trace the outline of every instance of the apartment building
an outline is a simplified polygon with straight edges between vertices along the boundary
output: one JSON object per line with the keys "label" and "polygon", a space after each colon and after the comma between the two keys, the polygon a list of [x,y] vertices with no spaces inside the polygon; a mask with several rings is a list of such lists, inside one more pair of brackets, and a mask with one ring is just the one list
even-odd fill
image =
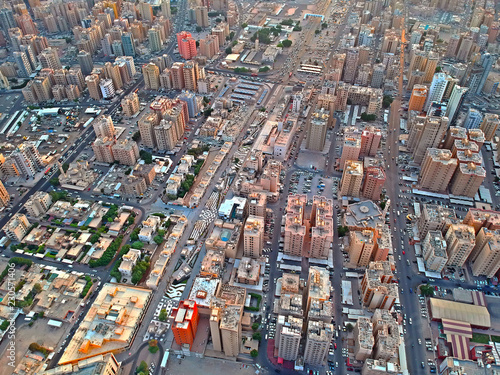
{"label": "apartment building", "polygon": [[15,241],[22,241],[22,240],[28,231],[31,225],[26,216],[23,214],[16,213],[7,223],[3,229],[7,237]]}
{"label": "apartment building", "polygon": [[307,149],[314,151],[323,151],[326,139],[327,130],[331,123],[330,113],[327,109],[321,108],[313,113],[310,118],[309,128],[309,132],[307,138]]}
{"label": "apartment building", "polygon": [[390,264],[387,260],[382,262],[370,262],[363,278],[361,282],[361,296],[363,305],[371,309],[385,309],[390,310],[398,298],[399,293],[397,284],[393,283],[394,275]]}
{"label": "apartment building", "polygon": [[254,259],[259,258],[262,254],[263,245],[264,239],[264,218],[257,216],[249,215],[246,221],[244,228],[244,244],[243,255]]}
{"label": "apartment building", "polygon": [[474,276],[485,276],[489,278],[494,277],[500,268],[500,230],[490,230],[486,228],[481,228],[476,236],[476,243],[470,255],[471,266],[472,272]]}
{"label": "apartment building", "polygon": [[445,192],[457,168],[458,164],[457,159],[452,157],[452,154],[449,150],[433,148],[429,148],[426,153],[422,165],[420,179],[420,188],[436,192]]}
{"label": "apartment building", "polygon": [[475,237],[474,228],[465,224],[452,224],[446,233],[445,238],[447,245],[448,262],[447,265],[449,266],[462,267],[472,251],[475,245]]}
{"label": "apartment building", "polygon": [[309,321],[307,327],[306,334],[305,332],[306,343],[304,351],[304,362],[312,366],[319,366],[323,365],[327,354],[328,354],[329,347],[335,331],[333,324],[320,321]]}
{"label": "apartment building", "polygon": [[132,166],[136,164],[139,157],[139,149],[137,144],[135,141],[131,141],[127,139],[123,139],[116,142],[112,147],[112,152],[114,160],[119,162],[120,164]]}
{"label": "apartment building", "polygon": [[50,194],[42,191],[38,191],[28,199],[24,206],[28,213],[29,217],[38,217],[46,213],[50,207],[52,203],[52,199]]}
{"label": "apartment building", "polygon": [[448,260],[447,249],[447,245],[445,239],[440,231],[429,231],[425,237],[423,241],[421,246],[426,268],[429,272],[430,271],[441,273],[445,266]]}
{"label": "apartment building", "polygon": [[176,343],[181,346],[188,345],[191,349],[197,331],[199,320],[199,315],[196,301],[186,300],[180,302],[179,307],[172,308],[171,318],[173,319],[172,330]]}
{"label": "apartment building", "polygon": [[500,122],[498,114],[488,113],[486,113],[480,126],[480,130],[482,130],[486,141],[491,141],[494,137],[498,128]]}
{"label": "apartment building", "polygon": [[413,153],[414,161],[419,164],[423,162],[426,152],[429,148],[438,148],[445,136],[448,126],[448,118],[439,116],[417,116],[410,119],[410,129],[408,139],[408,150]]}
{"label": "apartment building", "polygon": [[[486,176],[486,171],[480,164],[478,165],[472,162],[460,163],[450,183],[450,191],[453,195],[469,197],[470,198],[474,198],[483,182]],[[468,156],[472,156],[472,154]]]}
{"label": "apartment building", "polygon": [[300,345],[303,323],[303,319],[289,315],[287,316],[279,315],[276,324],[276,332],[275,345],[278,349],[278,357],[284,360],[295,361],[297,358]]}
{"label": "apartment building", "polygon": [[4,207],[6,207],[10,201],[10,196],[6,189],[5,188],[4,184],[0,181],[0,205]]}
{"label": "apartment building", "polygon": [[440,205],[430,204],[423,204],[421,210],[421,214],[418,220],[419,237],[423,239],[426,237],[429,231],[439,231],[444,235],[452,224],[458,223],[459,221],[454,209],[445,207]]}
{"label": "apartment building", "polygon": [[[343,144],[341,157],[340,160],[339,169],[344,170],[346,162],[350,160],[354,161],[358,160],[362,150],[362,138],[356,134],[346,134]],[[364,156],[369,156],[368,154]]]}
{"label": "apartment building", "polygon": [[363,164],[364,163],[352,160],[347,160],[345,164],[340,185],[340,195],[343,196],[355,197],[359,197],[361,191],[361,187],[363,178]]}
{"label": "apartment building", "polygon": [[366,172],[364,181],[362,189],[362,196],[368,199],[377,201],[381,199],[382,190],[386,180],[386,175],[384,169],[381,167],[374,166],[366,168]]}
{"label": "apartment building", "polygon": [[140,109],[140,105],[139,100],[137,93],[130,93],[130,94],[126,96],[122,99],[121,104],[123,111],[124,115],[128,117],[132,117],[138,113]]}
{"label": "apartment building", "polygon": [[354,354],[356,360],[360,361],[364,361],[370,357],[373,349],[374,343],[373,331],[372,322],[370,318],[366,317],[359,317],[354,327],[353,334],[355,339]]}
{"label": "apartment building", "polygon": [[377,230],[371,228],[367,228],[363,230],[355,230],[349,231],[349,246],[348,250],[351,263],[352,263],[360,267],[364,267],[368,266],[371,260],[373,255],[376,251],[377,247],[377,242],[376,240],[378,235]]}

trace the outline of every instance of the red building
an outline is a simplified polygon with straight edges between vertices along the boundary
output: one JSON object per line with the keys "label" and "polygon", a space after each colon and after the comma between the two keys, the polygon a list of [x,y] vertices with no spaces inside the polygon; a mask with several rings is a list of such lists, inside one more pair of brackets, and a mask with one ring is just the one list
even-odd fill
{"label": "red building", "polygon": [[366,168],[366,173],[364,183],[362,189],[362,194],[365,198],[376,201],[380,200],[382,189],[385,183],[386,175],[383,168],[374,166]]}
{"label": "red building", "polygon": [[181,31],[183,32],[177,33],[177,37],[178,47],[179,53],[184,59],[189,60],[193,58],[197,55],[196,44],[196,40],[192,37],[190,33],[185,31]]}
{"label": "red building", "polygon": [[173,308],[171,317],[175,320],[172,325],[172,329],[176,343],[180,345],[189,344],[191,349],[195,337],[199,320],[198,309],[196,303],[190,299],[185,301],[181,301],[178,308]]}

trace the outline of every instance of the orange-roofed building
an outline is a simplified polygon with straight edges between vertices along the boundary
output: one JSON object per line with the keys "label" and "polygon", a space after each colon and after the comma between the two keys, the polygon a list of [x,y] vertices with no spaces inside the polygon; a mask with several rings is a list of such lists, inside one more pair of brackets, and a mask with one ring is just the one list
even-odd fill
{"label": "orange-roofed building", "polygon": [[187,344],[191,347],[195,339],[199,318],[198,309],[195,301],[189,300],[179,302],[179,307],[172,310],[172,317],[174,321],[172,325],[172,329],[176,343],[179,345]]}

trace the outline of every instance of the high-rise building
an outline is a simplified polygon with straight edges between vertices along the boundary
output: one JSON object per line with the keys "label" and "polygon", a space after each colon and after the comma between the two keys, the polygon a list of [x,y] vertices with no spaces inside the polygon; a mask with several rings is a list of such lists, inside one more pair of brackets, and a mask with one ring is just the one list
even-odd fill
{"label": "high-rise building", "polygon": [[494,137],[498,128],[500,122],[498,114],[488,113],[486,113],[480,126],[480,130],[482,130],[486,141],[491,141]]}
{"label": "high-rise building", "polygon": [[310,219],[309,218],[310,234],[310,245],[309,252],[305,255],[310,258],[321,259],[327,259],[330,251],[330,247],[333,241],[334,229],[332,216],[333,212],[333,200],[322,197],[314,196],[313,201]]}
{"label": "high-rise building", "polygon": [[307,149],[315,151],[322,151],[324,147],[328,128],[331,122],[330,115],[329,111],[323,108],[315,111],[310,118],[309,130],[307,138]]}
{"label": "high-rise building", "polygon": [[258,259],[262,254],[263,245],[264,241],[264,220],[262,217],[249,215],[247,219],[244,228],[244,243],[243,256]]}
{"label": "high-rise building", "polygon": [[111,164],[115,161],[112,150],[112,146],[116,143],[115,138],[105,137],[103,138],[98,138],[92,143],[92,147],[96,161],[103,163],[107,163]]}
{"label": "high-rise building", "polygon": [[474,276],[484,276],[491,278],[495,276],[500,267],[500,230],[490,230],[486,228],[481,228],[476,236],[475,246],[470,256],[471,266],[472,272]]}
{"label": "high-rise building", "polygon": [[418,116],[411,121],[412,122],[408,141],[408,148],[413,154],[414,161],[419,164],[423,161],[426,151],[430,148],[435,148],[439,147],[446,133],[448,126],[448,118],[439,116],[429,116]]}
{"label": "high-rise building", "polygon": [[184,75],[184,63],[179,62],[175,62],[172,66],[171,70],[172,86],[173,89],[177,89],[181,90],[185,88]]}
{"label": "high-rise building", "polygon": [[216,35],[208,35],[206,38],[200,39],[199,43],[200,55],[207,57],[207,59],[211,59],[216,55],[219,50],[219,41]]}
{"label": "high-rise building", "polygon": [[481,112],[473,108],[470,108],[464,121],[463,126],[464,128],[469,129],[474,129],[479,128],[483,120],[483,116]]}
{"label": "high-rise building", "polygon": [[319,366],[323,365],[329,349],[330,343],[335,332],[334,326],[330,323],[326,323],[322,321],[309,321],[305,335],[306,337],[306,343],[304,353],[304,362],[312,366]]}
{"label": "high-rise building", "polygon": [[195,9],[196,24],[200,27],[205,28],[210,26],[208,15],[208,8],[205,6],[197,6]]}
{"label": "high-rise building", "polygon": [[6,207],[10,201],[10,196],[6,189],[5,189],[4,185],[0,180],[0,205],[4,207]]}
{"label": "high-rise building", "polygon": [[11,153],[10,157],[14,162],[18,171],[23,176],[32,178],[38,171],[42,169],[45,165],[42,160],[38,150],[34,144],[30,142],[26,142],[21,144]]}
{"label": "high-rise building", "polygon": [[122,140],[118,140],[112,147],[112,151],[114,160],[120,164],[132,166],[136,164],[139,157],[139,149],[137,144],[135,141],[131,141],[127,139]]}
{"label": "high-rise building", "polygon": [[[345,133],[341,157],[340,160],[339,169],[344,170],[346,162],[350,160],[357,161],[360,155],[362,147],[362,141],[361,137],[357,134],[353,134]],[[365,140],[366,144],[370,144],[369,140]]]}
{"label": "high-rise building", "polygon": [[136,56],[135,42],[134,37],[131,32],[126,32],[121,35],[121,41],[124,55],[132,57]]}
{"label": "high-rise building", "polygon": [[390,262],[386,261],[380,262],[370,262],[361,282],[361,298],[363,305],[370,309],[383,309],[390,310],[397,301],[399,294],[398,285],[392,282],[394,278],[393,270]]}
{"label": "high-rise building", "polygon": [[122,99],[121,104],[123,111],[124,115],[130,117],[135,115],[139,112],[140,108],[139,98],[138,97],[137,93],[133,92]]}
{"label": "high-rise building", "polygon": [[196,46],[196,42],[189,32],[183,31],[177,34],[177,39],[179,54],[186,60],[190,60],[195,57],[196,57],[197,53]]}
{"label": "high-rise building", "polygon": [[45,192],[39,191],[29,198],[29,200],[25,203],[24,207],[28,213],[32,217],[38,217],[46,213],[52,204],[52,200],[51,195]]}
{"label": "high-rise building", "polygon": [[474,198],[485,178],[486,172],[483,167],[472,162],[467,163],[460,163],[450,183],[450,191],[453,195]]}
{"label": "high-rise building", "polygon": [[138,3],[138,9],[142,20],[146,20],[147,21],[152,22],[154,18],[153,10],[152,5],[146,2],[142,1]]}
{"label": "high-rise building", "polygon": [[440,231],[428,231],[421,245],[422,249],[423,256],[425,263],[426,270],[441,273],[445,266],[448,260],[447,251],[446,252],[447,246],[445,239]]}
{"label": "high-rise building", "polygon": [[114,97],[115,93],[113,82],[111,79],[101,79],[99,83],[99,88],[100,88],[103,99],[110,99]]}
{"label": "high-rise building", "polygon": [[111,116],[107,115],[102,115],[98,117],[98,118],[94,120],[93,125],[94,130],[97,138],[101,138],[106,137],[114,138],[116,134],[115,128],[112,120]]}
{"label": "high-rise building", "polygon": [[160,73],[159,69],[155,64],[151,63],[143,65],[142,70],[146,90],[147,89],[154,90],[158,90],[160,87]]}
{"label": "high-rise building", "polygon": [[89,52],[85,51],[80,51],[77,56],[77,59],[81,69],[83,75],[87,75],[91,74],[92,71],[94,66],[93,61],[92,55]]}
{"label": "high-rise building", "polygon": [[474,228],[468,225],[462,224],[452,224],[446,233],[445,238],[447,245],[448,260],[447,265],[454,267],[462,267],[470,254],[475,245],[475,237]]}
{"label": "high-rise building", "polygon": [[377,201],[381,199],[382,190],[386,179],[386,175],[383,168],[378,166],[367,167],[365,178],[363,185],[362,192],[363,197],[372,200]]}
{"label": "high-rise building", "polygon": [[352,263],[360,267],[367,267],[372,259],[372,255],[376,252],[377,245],[377,241],[376,241],[378,234],[376,230],[372,228],[367,228],[364,230],[353,230],[349,231],[349,247],[348,249],[350,260]]}
{"label": "high-rise building", "polygon": [[466,93],[469,88],[456,85],[453,88],[447,107],[446,116],[449,120],[451,124],[453,124],[459,112]]}
{"label": "high-rise building", "polygon": [[25,78],[29,77],[32,73],[32,69],[29,61],[27,56],[25,52],[17,52],[17,51],[13,53],[13,54],[16,64],[18,68],[18,73],[19,77],[24,78]]}
{"label": "high-rise building", "polygon": [[197,90],[197,81],[199,77],[199,70],[198,63],[195,61],[191,60],[185,62],[183,67],[184,83],[184,88],[188,90],[195,91]]}
{"label": "high-rise building", "polygon": [[110,62],[106,62],[104,68],[106,78],[108,78],[112,80],[115,90],[120,90],[123,86],[123,82],[121,77],[120,70],[118,65],[115,65]]}
{"label": "high-rise building", "polygon": [[303,325],[303,319],[301,318],[290,315],[285,316],[283,315],[278,315],[276,326],[276,334],[275,344],[278,349],[278,357],[284,360],[293,361],[297,359],[300,344]]}
{"label": "high-rise building", "polygon": [[30,227],[30,224],[27,218],[24,214],[16,213],[5,225],[3,229],[7,237],[15,241],[21,241],[27,233]]}
{"label": "high-rise building", "polygon": [[442,99],[447,87],[448,82],[447,79],[447,75],[444,73],[435,73],[433,78],[424,107],[424,111],[428,111],[430,105],[434,102],[441,102]]}
{"label": "high-rise building", "polygon": [[57,50],[50,47],[44,49],[38,57],[39,60],[43,68],[48,68],[54,70],[61,69],[62,65],[59,58]]}
{"label": "high-rise building", "polygon": [[373,66],[372,78],[371,83],[371,87],[376,88],[381,88],[383,84],[384,80],[385,70],[385,65],[381,63],[380,63]]}
{"label": "high-rise building", "polygon": [[248,214],[254,216],[263,217],[261,218],[266,218],[267,200],[266,194],[262,192],[251,192],[248,197]]}
{"label": "high-rise building", "polygon": [[424,204],[421,210],[421,215],[418,219],[418,227],[420,238],[425,238],[429,231],[440,231],[444,235],[452,224],[460,222],[455,212],[452,208],[447,208],[443,206],[439,205],[429,204]]}
{"label": "high-rise building", "polygon": [[371,319],[367,317],[359,317],[353,331],[355,340],[355,344],[354,351],[355,359],[359,361],[364,361],[368,359],[371,355],[373,349],[374,343],[372,324]]}
{"label": "high-rise building", "polygon": [[[375,156],[378,150],[381,138],[382,138],[382,134],[380,129],[373,126],[368,126],[361,132],[361,142],[359,154],[361,156]],[[354,157],[350,158],[350,153],[346,153],[346,160],[357,160],[357,157],[355,157],[355,150],[353,156]],[[343,145],[346,147],[346,144]]]}
{"label": "high-rise building", "polygon": [[430,148],[427,151],[422,164],[420,179],[420,186],[421,188],[435,192],[445,192],[450,181],[454,174],[458,164],[457,159],[453,158],[451,151],[442,149]]}
{"label": "high-rise building", "polygon": [[364,163],[352,160],[348,160],[345,164],[340,185],[340,195],[343,196],[355,197],[359,197],[361,190],[361,185],[363,177],[363,164]]}
{"label": "high-rise building", "polygon": [[193,118],[197,116],[200,110],[199,108],[198,101],[196,95],[192,92],[183,91],[178,97],[181,100],[187,103],[189,115],[190,118]]}
{"label": "high-rise building", "polygon": [[92,74],[86,77],[85,78],[85,82],[86,82],[90,97],[95,100],[100,100],[102,97],[101,91],[99,85],[99,76],[96,74]]}
{"label": "high-rise building", "polygon": [[199,315],[196,302],[191,300],[180,301],[179,307],[173,308],[171,316],[173,319],[172,330],[176,343],[181,346],[189,345],[190,350],[195,338],[199,321]]}
{"label": "high-rise building", "polygon": [[354,81],[358,66],[359,60],[359,48],[349,48],[346,53],[346,57],[344,71],[343,81],[347,83],[353,83]]}
{"label": "high-rise building", "polygon": [[477,86],[475,93],[479,95],[483,92],[483,88],[490,73],[494,62],[496,61],[496,57],[493,57],[490,53],[486,52],[481,57],[481,65],[483,69],[483,71],[480,79]]}
{"label": "high-rise building", "polygon": [[427,86],[421,85],[415,85],[413,88],[408,107],[408,111],[415,111],[420,112],[423,110],[427,96],[428,90],[427,91]]}
{"label": "high-rise building", "polygon": [[15,20],[13,10],[9,7],[4,7],[0,9],[0,27],[4,32],[6,35],[10,28],[14,28],[18,26]]}
{"label": "high-rise building", "polygon": [[461,139],[464,140],[468,138],[467,135],[467,131],[465,128],[452,126],[448,129],[443,145],[444,150],[445,149],[452,150],[453,146],[454,146],[455,140]]}
{"label": "high-rise building", "polygon": [[162,40],[160,30],[156,28],[152,28],[148,30],[148,37],[150,49],[152,52],[156,52],[161,50],[162,48]]}
{"label": "high-rise building", "polygon": [[285,226],[284,245],[284,253],[289,255],[302,256],[305,246],[306,227],[304,224],[304,217],[307,199],[306,195],[293,195],[288,198]]}

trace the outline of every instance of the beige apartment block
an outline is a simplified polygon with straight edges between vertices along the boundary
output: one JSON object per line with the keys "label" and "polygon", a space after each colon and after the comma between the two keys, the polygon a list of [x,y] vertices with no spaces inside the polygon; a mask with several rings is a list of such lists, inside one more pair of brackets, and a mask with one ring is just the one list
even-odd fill
{"label": "beige apartment block", "polygon": [[248,195],[248,214],[251,215],[260,217],[264,218],[266,217],[267,201],[267,195],[262,192],[253,192]]}
{"label": "beige apartment block", "polygon": [[445,237],[447,244],[448,261],[447,265],[450,266],[462,267],[472,251],[475,245],[475,237],[474,228],[468,225],[462,224],[452,224],[448,230]]}
{"label": "beige apartment block", "polygon": [[326,269],[319,267],[314,266],[310,266],[309,270],[307,286],[306,301],[305,303],[306,309],[305,313],[308,314],[312,301],[315,300],[321,302],[327,301],[330,299],[331,289],[331,284],[330,280],[329,273]]}
{"label": "beige apartment block", "polygon": [[352,263],[360,267],[367,267],[372,259],[372,254],[376,253],[377,245],[377,231],[372,228],[368,228],[361,230],[349,231],[349,247],[348,249],[350,260]]}
{"label": "beige apartment block", "polygon": [[486,141],[491,141],[494,137],[498,128],[500,122],[498,114],[488,113],[486,113],[480,126],[480,130],[482,130]]}
{"label": "beige apartment block", "polygon": [[21,241],[24,237],[30,227],[30,223],[27,218],[24,214],[20,214],[18,213],[13,216],[7,223],[4,227],[4,231],[8,238],[15,241]]}
{"label": "beige apartment block", "polygon": [[354,328],[353,332],[355,340],[354,353],[355,359],[359,361],[364,361],[370,357],[374,346],[374,341],[372,323],[371,319],[367,317],[359,317]]}
{"label": "beige apartment block", "polygon": [[494,277],[500,267],[500,230],[492,231],[482,227],[476,237],[476,244],[471,254],[470,259],[472,260],[471,265],[472,271],[474,276],[485,276],[489,278]]}
{"label": "beige apartment block", "polygon": [[478,234],[479,230],[483,227],[492,231],[500,229],[500,212],[492,210],[487,210],[476,208],[470,208],[463,221],[463,223],[474,227],[475,233]]}
{"label": "beige apartment block", "polygon": [[95,119],[93,123],[93,127],[96,135],[96,138],[101,138],[108,137],[112,138],[115,137],[116,131],[111,117],[107,115],[103,115]]}
{"label": "beige apartment block", "polygon": [[444,148],[450,150],[452,149],[456,139],[467,139],[467,129],[466,129],[462,127],[453,126],[448,129],[444,142],[443,147]]}
{"label": "beige apartment block", "polygon": [[451,151],[442,149],[432,148],[428,148],[421,167],[420,184],[420,188],[436,192],[445,192],[448,186],[450,181],[454,174],[458,164],[457,159],[452,157]]}
{"label": "beige apartment block", "polygon": [[360,136],[356,134],[346,134],[344,139],[341,157],[340,161],[339,168],[340,169],[344,170],[346,162],[350,160],[357,161],[360,155],[361,151],[362,141]]}
{"label": "beige apartment block", "polygon": [[29,198],[29,199],[24,206],[28,213],[29,217],[38,217],[47,212],[50,207],[52,203],[51,195],[45,192],[39,191]]}
{"label": "beige apartment block", "polygon": [[388,361],[398,357],[398,347],[400,343],[400,334],[394,334],[399,332],[399,326],[396,320],[388,310],[376,309],[372,318],[374,339],[375,343],[372,357],[375,359]]}
{"label": "beige apartment block", "polygon": [[340,195],[342,196],[359,197],[361,192],[361,187],[363,176],[363,164],[364,163],[352,160],[347,160],[345,164],[340,185]]}
{"label": "beige apartment block", "polygon": [[[420,238],[425,238],[429,231],[440,231],[444,235],[452,224],[458,223],[459,221],[454,209],[445,207],[440,205],[430,204],[423,204],[420,217],[418,219],[418,227]],[[473,225],[468,223],[466,224]]]}
{"label": "beige apartment block", "polygon": [[123,98],[121,102],[122,109],[125,116],[131,117],[135,115],[139,112],[140,108],[140,105],[138,95],[135,93],[131,93]]}
{"label": "beige apartment block", "polygon": [[123,139],[116,142],[112,147],[113,158],[121,164],[131,166],[136,164],[139,157],[139,149],[137,143],[133,141],[127,139]]}
{"label": "beige apartment block", "polygon": [[474,198],[479,189],[483,182],[486,176],[486,172],[484,168],[480,165],[470,162],[468,163],[460,163],[451,181],[450,190],[453,195],[469,197]]}
{"label": "beige apartment block", "polygon": [[284,248],[284,253],[290,255],[301,256],[305,245],[306,227],[304,224],[304,213],[307,200],[307,195],[294,195],[289,197],[288,201],[285,225]]}
{"label": "beige apartment block", "polygon": [[249,215],[247,219],[244,228],[244,248],[243,253],[245,257],[255,258],[254,259],[258,258],[262,255],[262,251],[264,238],[264,220],[262,217]]}
{"label": "beige apartment block", "polygon": [[329,349],[329,346],[335,332],[333,324],[320,321],[309,321],[305,335],[306,339],[306,343],[304,351],[304,362],[309,365],[316,366],[323,365]]}
{"label": "beige apartment block", "polygon": [[113,156],[112,147],[115,143],[114,138],[104,137],[106,138],[97,138],[92,145],[93,150],[95,155],[96,161],[106,163],[113,163],[115,160]]}
{"label": "beige apartment block", "polygon": [[322,151],[325,145],[327,130],[331,123],[330,112],[323,108],[321,108],[313,113],[310,119],[309,130],[307,138],[307,149],[315,151]]}
{"label": "beige apartment block", "polygon": [[445,239],[440,231],[429,231],[424,239],[422,243],[422,251],[425,264],[427,270],[440,273],[444,268],[448,260],[447,251],[446,252],[447,246]]}
{"label": "beige apartment block", "polygon": [[374,166],[366,168],[366,172],[362,190],[362,195],[366,198],[372,200],[377,201],[381,199],[382,190],[386,180],[386,175],[384,169],[381,167]]}
{"label": "beige apartment block", "polygon": [[371,309],[385,309],[389,310],[392,308],[399,296],[398,285],[391,282],[394,278],[392,266],[387,260],[383,262],[370,262],[370,263],[361,282],[361,296],[363,305]]}
{"label": "beige apartment block", "polygon": [[275,345],[278,349],[278,356],[283,359],[293,361],[297,359],[300,343],[303,324],[303,319],[288,315],[290,316],[279,315],[276,324],[276,332]]}
{"label": "beige apartment block", "polygon": [[0,181],[0,205],[3,205],[1,206],[6,207],[10,201],[10,196],[6,189],[5,188],[4,184]]}

